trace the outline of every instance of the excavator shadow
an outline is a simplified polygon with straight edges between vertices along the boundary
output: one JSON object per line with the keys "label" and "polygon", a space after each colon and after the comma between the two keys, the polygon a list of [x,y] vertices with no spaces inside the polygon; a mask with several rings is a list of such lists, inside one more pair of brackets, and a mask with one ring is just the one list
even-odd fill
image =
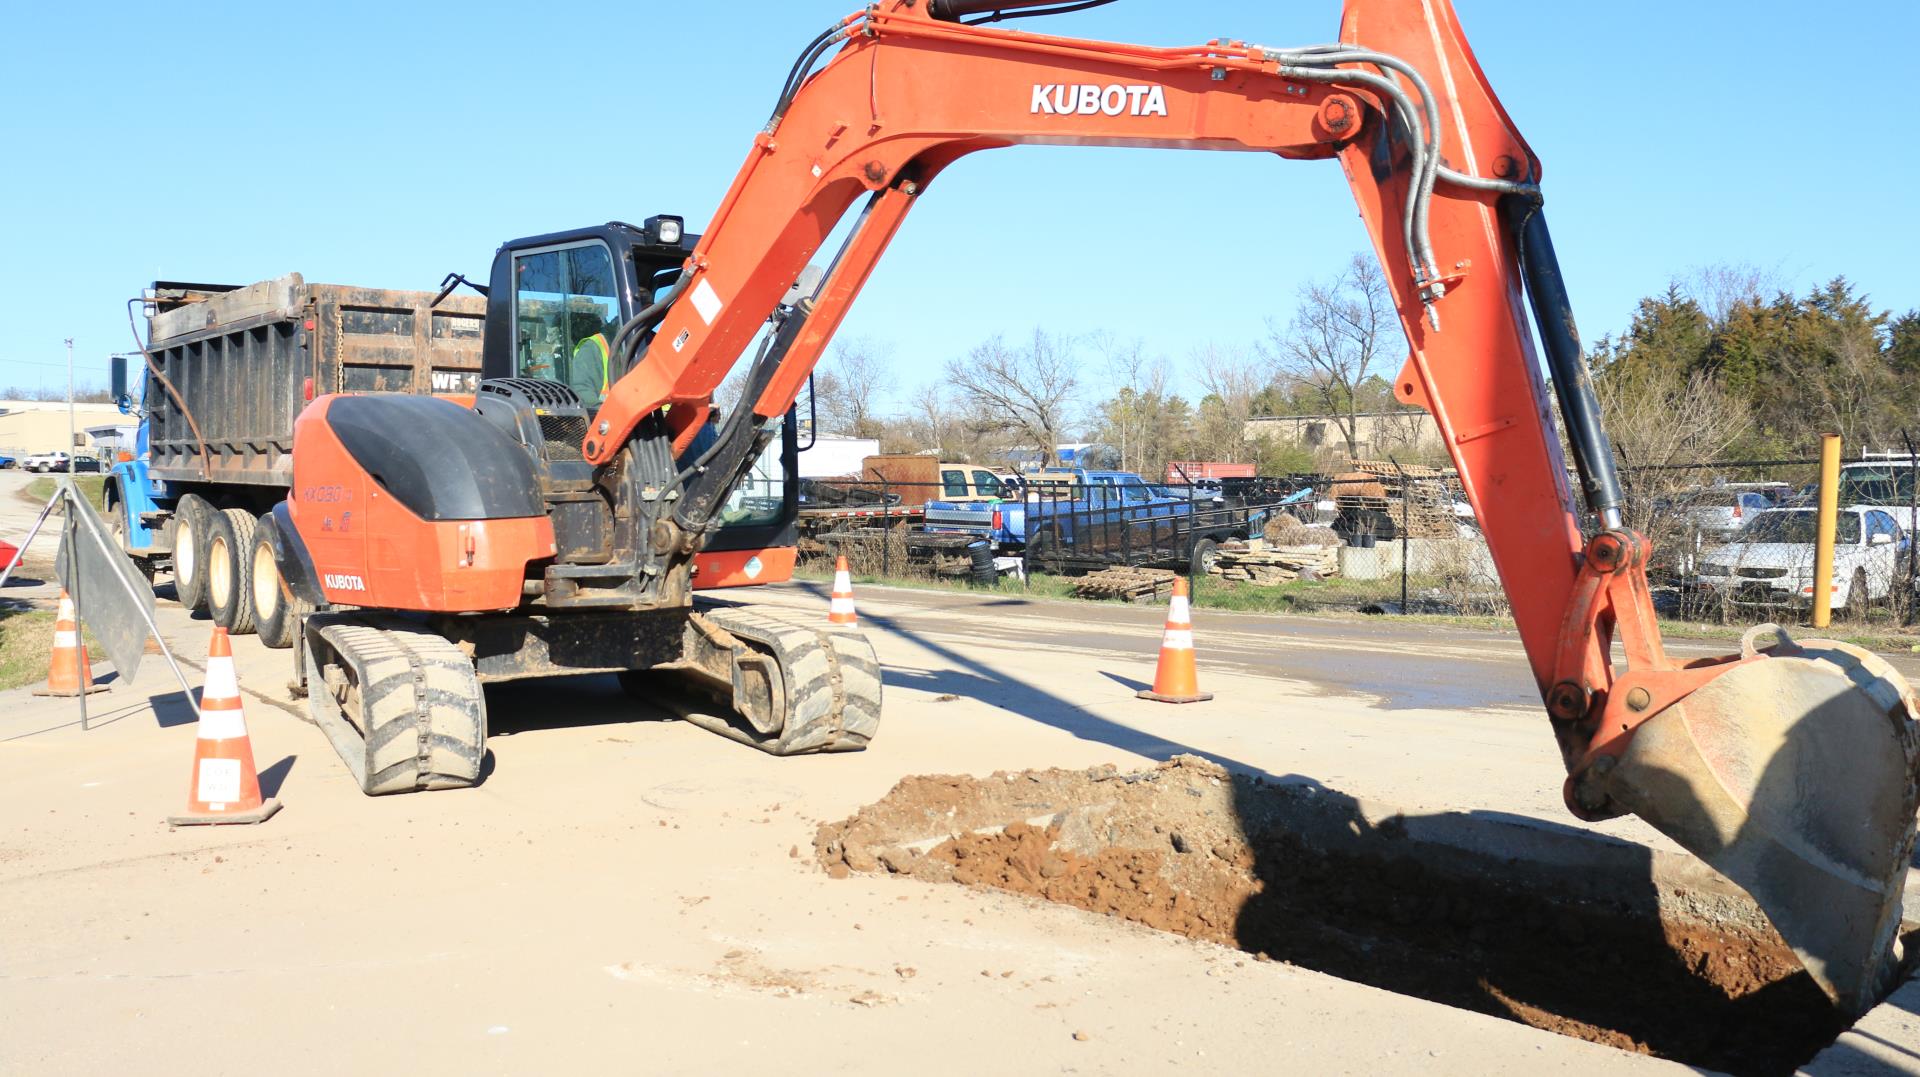
{"label": "excavator shadow", "polygon": [[[1832,1040],[1845,1024],[1785,945],[1764,924],[1715,926],[1664,919],[1653,850],[1578,828],[1491,812],[1391,815],[1304,775],[1279,775],[1203,748],[1112,721],[1042,688],[1021,682],[886,615],[863,614],[866,626],[903,637],[944,663],[944,669],[885,671],[888,685],[976,699],[1080,737],[1154,760],[1196,755],[1253,780],[1234,781],[1237,822],[1248,837],[1258,889],[1241,907],[1231,941],[1245,950],[1387,990],[1517,1021],[1569,1036],[1737,1074],[1786,1074]],[[1298,811],[1275,812],[1274,792],[1313,804],[1307,826]]]}

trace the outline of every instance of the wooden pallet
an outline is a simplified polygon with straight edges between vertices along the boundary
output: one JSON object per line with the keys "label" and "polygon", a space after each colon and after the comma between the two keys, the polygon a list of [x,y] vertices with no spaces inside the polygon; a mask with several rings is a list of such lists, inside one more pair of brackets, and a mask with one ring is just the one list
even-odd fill
{"label": "wooden pallet", "polygon": [[1170,593],[1177,574],[1173,570],[1131,567],[1113,567],[1091,573],[1075,580],[1073,587],[1076,595],[1085,598],[1118,598],[1134,602],[1148,602]]}

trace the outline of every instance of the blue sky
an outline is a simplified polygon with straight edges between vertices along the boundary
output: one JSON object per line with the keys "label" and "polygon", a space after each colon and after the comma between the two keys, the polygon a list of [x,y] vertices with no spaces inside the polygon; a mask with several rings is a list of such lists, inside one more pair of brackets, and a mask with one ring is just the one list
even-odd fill
{"label": "blue sky", "polygon": [[[168,16],[150,5],[15,4],[0,46],[0,240],[0,385],[65,385],[63,338],[73,336],[82,383],[104,384],[107,355],[131,346],[122,304],[154,278],[244,283],[293,271],[327,282],[431,289],[449,269],[483,276],[500,241],[586,223],[674,212],[701,227],[731,180],[799,47],[853,5],[850,0],[714,3],[576,3],[545,5],[195,5]],[[1637,299],[1701,264],[1752,262],[1798,289],[1845,272],[1885,308],[1920,307],[1920,234],[1909,76],[1902,63],[1843,54],[1842,40],[1902,47],[1920,40],[1920,3],[1861,0],[1844,11],[1798,1],[1543,4],[1536,0],[1455,0],[1492,83],[1544,162],[1555,237],[1586,337],[1623,329]],[[1291,308],[1300,282],[1334,272],[1366,239],[1337,166],[1250,155],[1024,148],[975,155],[950,169],[910,219],[843,329],[890,346],[901,396],[984,337],[1033,328],[1137,338],[1177,361],[1201,343],[1243,346]],[[1169,45],[1231,36],[1280,46],[1331,40],[1340,14],[1335,0],[1124,0],[1104,9],[1024,24],[1050,32]]]}

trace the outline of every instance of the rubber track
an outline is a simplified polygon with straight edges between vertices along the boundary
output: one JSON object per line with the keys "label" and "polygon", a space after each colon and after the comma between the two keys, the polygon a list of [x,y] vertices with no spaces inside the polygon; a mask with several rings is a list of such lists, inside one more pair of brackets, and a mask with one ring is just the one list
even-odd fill
{"label": "rubber track", "polygon": [[404,622],[374,624],[346,620],[318,627],[318,634],[348,667],[360,688],[362,724],[353,722],[336,706],[319,670],[309,670],[310,704],[315,720],[325,728],[367,795],[471,786],[478,778],[484,753],[486,722],[484,699],[470,659],[460,649],[440,636]]}
{"label": "rubber track", "polygon": [[877,733],[881,713],[882,681],[880,665],[871,644],[858,632],[831,632],[796,624],[765,613],[737,607],[709,607],[699,611],[713,623],[775,657],[782,672],[789,708],[783,727],[774,735],[759,734],[741,722],[693,712],[682,713],[691,722],[778,756],[863,750]]}

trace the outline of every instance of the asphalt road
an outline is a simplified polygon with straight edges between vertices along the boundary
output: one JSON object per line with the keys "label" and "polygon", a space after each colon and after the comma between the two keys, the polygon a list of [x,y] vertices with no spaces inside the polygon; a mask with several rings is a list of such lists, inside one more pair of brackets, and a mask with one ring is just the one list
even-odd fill
{"label": "asphalt road", "polygon": [[[1269,615],[1210,610],[1198,605],[1194,611],[1197,650],[1204,668],[1302,682],[1329,696],[1365,697],[1380,708],[1454,710],[1540,707],[1519,633],[1407,621],[1385,616]],[[887,598],[888,610],[872,623],[906,634],[935,631],[986,640],[1029,639],[1091,651],[1136,649],[1140,631],[1158,631],[1166,618],[1163,606],[1131,606],[868,586],[861,592]],[[1732,652],[1733,641],[1676,639],[1665,642],[1669,654],[1682,661]],[[823,583],[798,582],[767,590],[768,594],[795,593],[805,602],[826,602]],[[1888,654],[1883,657],[1912,682],[1920,685],[1920,654]]]}

